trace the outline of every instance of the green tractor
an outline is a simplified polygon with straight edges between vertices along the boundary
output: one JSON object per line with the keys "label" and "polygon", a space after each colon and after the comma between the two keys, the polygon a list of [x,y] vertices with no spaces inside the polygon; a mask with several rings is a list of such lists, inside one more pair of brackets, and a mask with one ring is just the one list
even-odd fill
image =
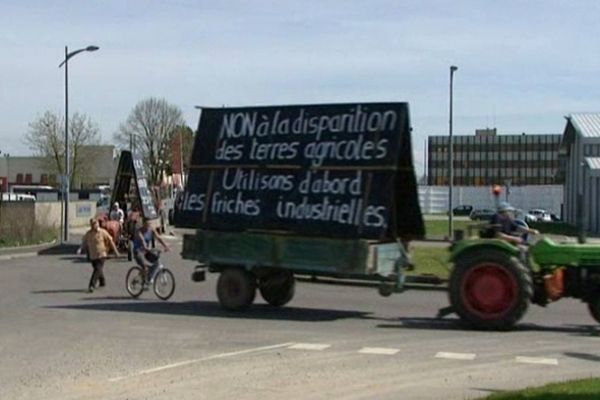
{"label": "green tractor", "polygon": [[578,298],[588,304],[589,311],[595,320],[600,322],[600,246],[588,244],[558,244],[547,238],[543,238],[526,249],[517,247],[500,239],[462,239],[451,246],[451,261],[454,265],[449,282],[450,310],[456,313],[469,327],[485,330],[509,330],[523,317],[531,303],[544,306],[563,297],[571,297]]}

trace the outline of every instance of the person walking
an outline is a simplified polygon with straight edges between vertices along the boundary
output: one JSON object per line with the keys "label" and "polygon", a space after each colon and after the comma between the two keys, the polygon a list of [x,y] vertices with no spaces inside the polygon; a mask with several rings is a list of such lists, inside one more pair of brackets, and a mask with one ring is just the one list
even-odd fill
{"label": "person walking", "polygon": [[103,271],[104,262],[107,257],[110,250],[114,252],[116,257],[120,256],[118,250],[110,234],[105,230],[100,227],[97,219],[90,219],[90,225],[91,229],[83,236],[81,247],[77,250],[77,254],[81,254],[85,250],[92,265],[93,270],[88,287],[88,292],[93,293],[97,281],[100,287],[104,287],[106,283]]}

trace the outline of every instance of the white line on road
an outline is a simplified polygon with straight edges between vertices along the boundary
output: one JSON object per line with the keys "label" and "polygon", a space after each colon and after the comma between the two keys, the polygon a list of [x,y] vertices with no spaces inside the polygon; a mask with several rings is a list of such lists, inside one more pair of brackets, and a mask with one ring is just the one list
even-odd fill
{"label": "white line on road", "polygon": [[330,347],[332,346],[329,344],[304,343],[297,343],[290,346],[289,345],[289,349],[301,350],[305,350],[320,351]]}
{"label": "white line on road", "polygon": [[438,352],[435,356],[435,358],[451,359],[458,360],[473,360],[476,358],[476,354],[472,353],[463,353],[443,352]]}
{"label": "white line on road", "polygon": [[400,350],[399,349],[391,348],[369,347],[363,347],[362,349],[358,351],[358,353],[367,354],[388,355],[393,355],[397,354]]}
{"label": "white line on road", "polygon": [[558,360],[554,358],[549,358],[531,357],[517,356],[515,359],[516,362],[523,363],[535,364],[554,365],[558,365]]}
{"label": "white line on road", "polygon": [[128,375],[111,378],[108,379],[109,382],[115,382],[130,378],[137,376],[149,374],[196,363],[206,361],[230,357],[252,353],[254,353],[287,347],[293,344],[293,342],[284,343],[275,345],[254,348],[233,352],[223,353],[196,359],[187,360],[175,363],[153,368],[139,371],[135,373]]}

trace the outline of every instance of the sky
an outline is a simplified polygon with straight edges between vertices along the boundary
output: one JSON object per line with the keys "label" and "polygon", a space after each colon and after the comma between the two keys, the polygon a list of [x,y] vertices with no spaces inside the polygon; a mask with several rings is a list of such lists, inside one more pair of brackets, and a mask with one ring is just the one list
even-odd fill
{"label": "sky", "polygon": [[152,96],[162,98],[181,108],[186,122],[195,130],[199,114],[195,106],[237,106],[322,103],[408,101],[410,108],[416,169],[423,170],[423,152],[427,136],[448,134],[450,65],[459,66],[454,76],[454,134],[473,134],[476,128],[497,127],[499,134],[563,133],[566,115],[573,112],[600,111],[600,1],[491,1],[431,1],[427,0],[367,1],[218,1],[210,0],[120,1],[16,1],[0,0],[0,117],[0,151],[14,155],[32,154],[23,140],[30,123],[46,111],[64,114],[64,69],[58,68],[68,45],[70,51],[92,45],[100,46],[100,51],[79,54],[69,61],[69,111],[87,114],[98,124],[104,143],[111,143],[115,132],[137,102]]}

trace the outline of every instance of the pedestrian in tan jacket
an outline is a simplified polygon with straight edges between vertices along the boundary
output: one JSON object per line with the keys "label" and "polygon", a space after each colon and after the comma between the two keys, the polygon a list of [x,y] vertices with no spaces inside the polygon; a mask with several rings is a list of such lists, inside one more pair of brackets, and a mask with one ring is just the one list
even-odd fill
{"label": "pedestrian in tan jacket", "polygon": [[91,228],[83,237],[81,247],[77,250],[77,254],[81,254],[82,250],[86,251],[92,264],[93,270],[88,287],[89,293],[93,292],[97,281],[98,281],[100,287],[104,287],[106,283],[103,271],[104,262],[111,248],[118,258],[119,253],[117,248],[109,233],[105,230],[100,228],[98,220],[91,218],[90,223]]}

